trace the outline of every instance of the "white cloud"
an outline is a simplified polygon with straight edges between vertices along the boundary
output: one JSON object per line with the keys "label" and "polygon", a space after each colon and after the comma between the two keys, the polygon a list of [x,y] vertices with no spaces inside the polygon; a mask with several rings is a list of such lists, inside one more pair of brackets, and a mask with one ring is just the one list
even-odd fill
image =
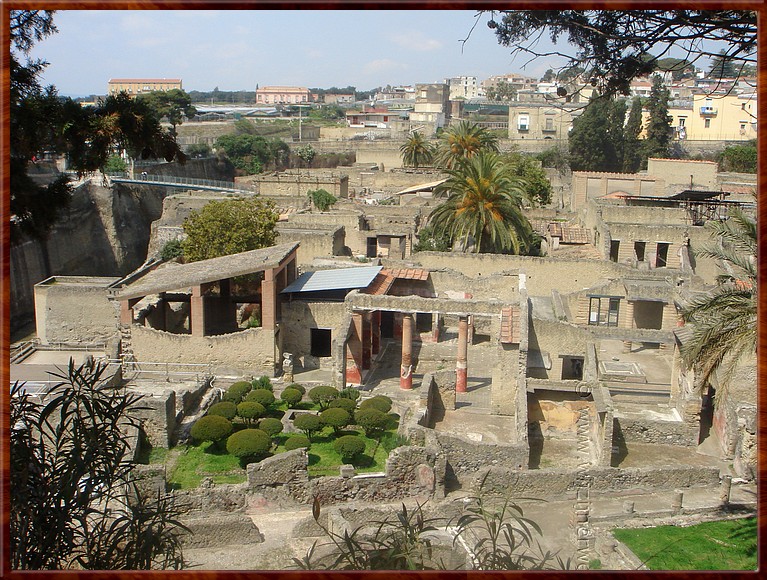
{"label": "white cloud", "polygon": [[443,43],[435,39],[425,37],[422,32],[412,31],[407,31],[391,36],[390,40],[396,45],[407,50],[423,52],[438,50],[443,48]]}
{"label": "white cloud", "polygon": [[365,74],[376,74],[408,69],[408,65],[404,63],[394,61],[390,59],[379,59],[368,62],[361,68]]}

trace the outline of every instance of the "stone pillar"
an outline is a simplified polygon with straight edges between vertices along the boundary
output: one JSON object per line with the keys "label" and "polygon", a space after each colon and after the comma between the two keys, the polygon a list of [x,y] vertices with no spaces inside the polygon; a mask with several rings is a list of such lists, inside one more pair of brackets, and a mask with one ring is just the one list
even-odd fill
{"label": "stone pillar", "polygon": [[362,313],[354,312],[351,317],[352,323],[352,332],[347,341],[346,352],[346,383],[358,384],[362,384],[362,317]]}
{"label": "stone pillar", "polygon": [[465,393],[467,389],[467,363],[468,341],[468,315],[459,315],[458,338],[458,347],[456,369],[456,392]]}
{"label": "stone pillar", "polygon": [[362,369],[368,369],[371,367],[372,351],[372,312],[364,312],[362,315],[362,331],[361,335],[362,339]]}
{"label": "stone pillar", "polygon": [[132,309],[135,304],[140,300],[135,298],[134,299],[122,300],[120,302],[120,322],[121,324],[130,326],[133,322],[133,314]]}
{"label": "stone pillar", "polygon": [[432,340],[435,344],[439,342],[440,330],[440,314],[436,312],[432,314]]}
{"label": "stone pillar", "polygon": [[621,351],[625,354],[630,353],[632,348],[632,341],[628,341],[624,340],[623,343],[623,351]]}
{"label": "stone pillar", "polygon": [[381,326],[381,311],[376,311],[372,313],[371,334],[371,349],[372,355],[377,355],[380,350]]}
{"label": "stone pillar", "polygon": [[671,507],[672,511],[676,514],[681,512],[683,507],[683,500],[684,494],[680,491],[675,491],[672,496]]}
{"label": "stone pillar", "polygon": [[723,475],[721,483],[720,497],[720,501],[722,506],[726,506],[730,503],[730,499],[732,482],[732,475]]}
{"label": "stone pillar", "polygon": [[197,337],[201,337],[205,335],[204,299],[202,295],[203,289],[201,285],[192,286],[192,294],[190,304],[190,313],[191,335]]}
{"label": "stone pillar", "polygon": [[401,363],[400,386],[403,389],[412,389],[412,348],[413,326],[413,316],[409,313],[404,313],[402,319],[402,358]]}
{"label": "stone pillar", "polygon": [[264,273],[264,279],[261,284],[262,297],[261,312],[262,328],[272,330],[276,329],[277,317],[277,293],[276,282],[273,269],[267,269]]}

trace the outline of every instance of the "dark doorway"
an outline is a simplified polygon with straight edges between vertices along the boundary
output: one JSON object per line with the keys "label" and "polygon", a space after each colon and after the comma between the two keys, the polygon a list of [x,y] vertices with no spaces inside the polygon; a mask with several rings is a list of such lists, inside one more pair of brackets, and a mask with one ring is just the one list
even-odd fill
{"label": "dark doorway", "polygon": [[661,268],[666,267],[669,247],[669,243],[658,243],[657,245],[656,264],[656,268]]}
{"label": "dark doorway", "polygon": [[366,257],[372,258],[377,256],[378,246],[376,237],[368,237],[367,240]]}
{"label": "dark doorway", "polygon": [[394,337],[394,313],[390,311],[381,311],[381,324],[380,322],[381,337],[389,339]]}
{"label": "dark doorway", "polygon": [[698,444],[700,444],[709,437],[713,424],[713,423],[715,389],[709,386],[707,393],[703,396],[700,417],[700,427]]}
{"label": "dark doorway", "polygon": [[634,249],[637,261],[641,262],[645,261],[645,256],[646,242],[642,241],[636,241],[634,244]]}
{"label": "dark doorway", "polygon": [[654,301],[636,301],[634,304],[634,323],[636,328],[641,329],[653,329],[658,330],[662,329],[664,305],[664,302]]}
{"label": "dark doorway", "polygon": [[618,261],[619,250],[620,244],[620,240],[611,240],[610,245],[610,260],[617,263]]}
{"label": "dark doorway", "polygon": [[311,328],[310,330],[311,334],[311,348],[310,355],[317,357],[331,357],[331,347],[332,335],[330,329]]}

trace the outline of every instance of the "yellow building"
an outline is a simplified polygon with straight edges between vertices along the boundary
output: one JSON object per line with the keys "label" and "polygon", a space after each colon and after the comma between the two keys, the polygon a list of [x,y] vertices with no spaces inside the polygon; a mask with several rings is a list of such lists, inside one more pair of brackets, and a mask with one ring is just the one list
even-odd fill
{"label": "yellow building", "polygon": [[747,94],[721,96],[715,95],[693,95],[692,107],[676,108],[669,108],[668,114],[672,119],[671,123],[677,139],[684,141],[740,141],[757,139],[757,98],[755,93]]}
{"label": "yellow building", "polygon": [[153,79],[149,78],[143,79],[119,79],[110,79],[108,82],[108,95],[114,95],[123,91],[132,96],[155,91],[167,91],[173,89],[182,89],[182,79]]}

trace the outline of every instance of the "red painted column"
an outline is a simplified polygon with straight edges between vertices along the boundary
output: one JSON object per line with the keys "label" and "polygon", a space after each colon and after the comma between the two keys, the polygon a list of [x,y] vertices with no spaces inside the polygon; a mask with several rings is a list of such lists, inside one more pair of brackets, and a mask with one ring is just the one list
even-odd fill
{"label": "red painted column", "polygon": [[413,321],[413,316],[409,313],[404,313],[402,319],[402,355],[400,381],[400,388],[408,390],[412,388],[412,355]]}
{"label": "red painted column", "polygon": [[368,369],[371,367],[372,351],[372,312],[364,312],[362,315],[362,369]]}
{"label": "red painted column", "polygon": [[133,322],[133,313],[132,308],[140,299],[135,299],[121,300],[120,305],[120,323],[124,325],[131,325]]}
{"label": "red painted column", "polygon": [[372,332],[371,343],[372,341],[371,347],[372,355],[377,355],[380,350],[381,326],[380,328],[381,320],[381,311],[376,311],[372,313],[372,321],[371,328]]}
{"label": "red painted column", "polygon": [[459,316],[458,339],[458,348],[456,370],[456,392],[465,393],[467,389],[467,362],[468,340],[468,317],[463,315]]}
{"label": "red painted column", "polygon": [[352,332],[347,341],[346,356],[346,382],[354,384],[362,384],[363,352],[362,335],[363,317],[362,313],[352,313]]}
{"label": "red painted column", "polygon": [[275,277],[273,269],[267,269],[264,274],[264,279],[261,284],[262,298],[261,310],[262,328],[272,330],[276,329],[277,315],[277,290]]}

